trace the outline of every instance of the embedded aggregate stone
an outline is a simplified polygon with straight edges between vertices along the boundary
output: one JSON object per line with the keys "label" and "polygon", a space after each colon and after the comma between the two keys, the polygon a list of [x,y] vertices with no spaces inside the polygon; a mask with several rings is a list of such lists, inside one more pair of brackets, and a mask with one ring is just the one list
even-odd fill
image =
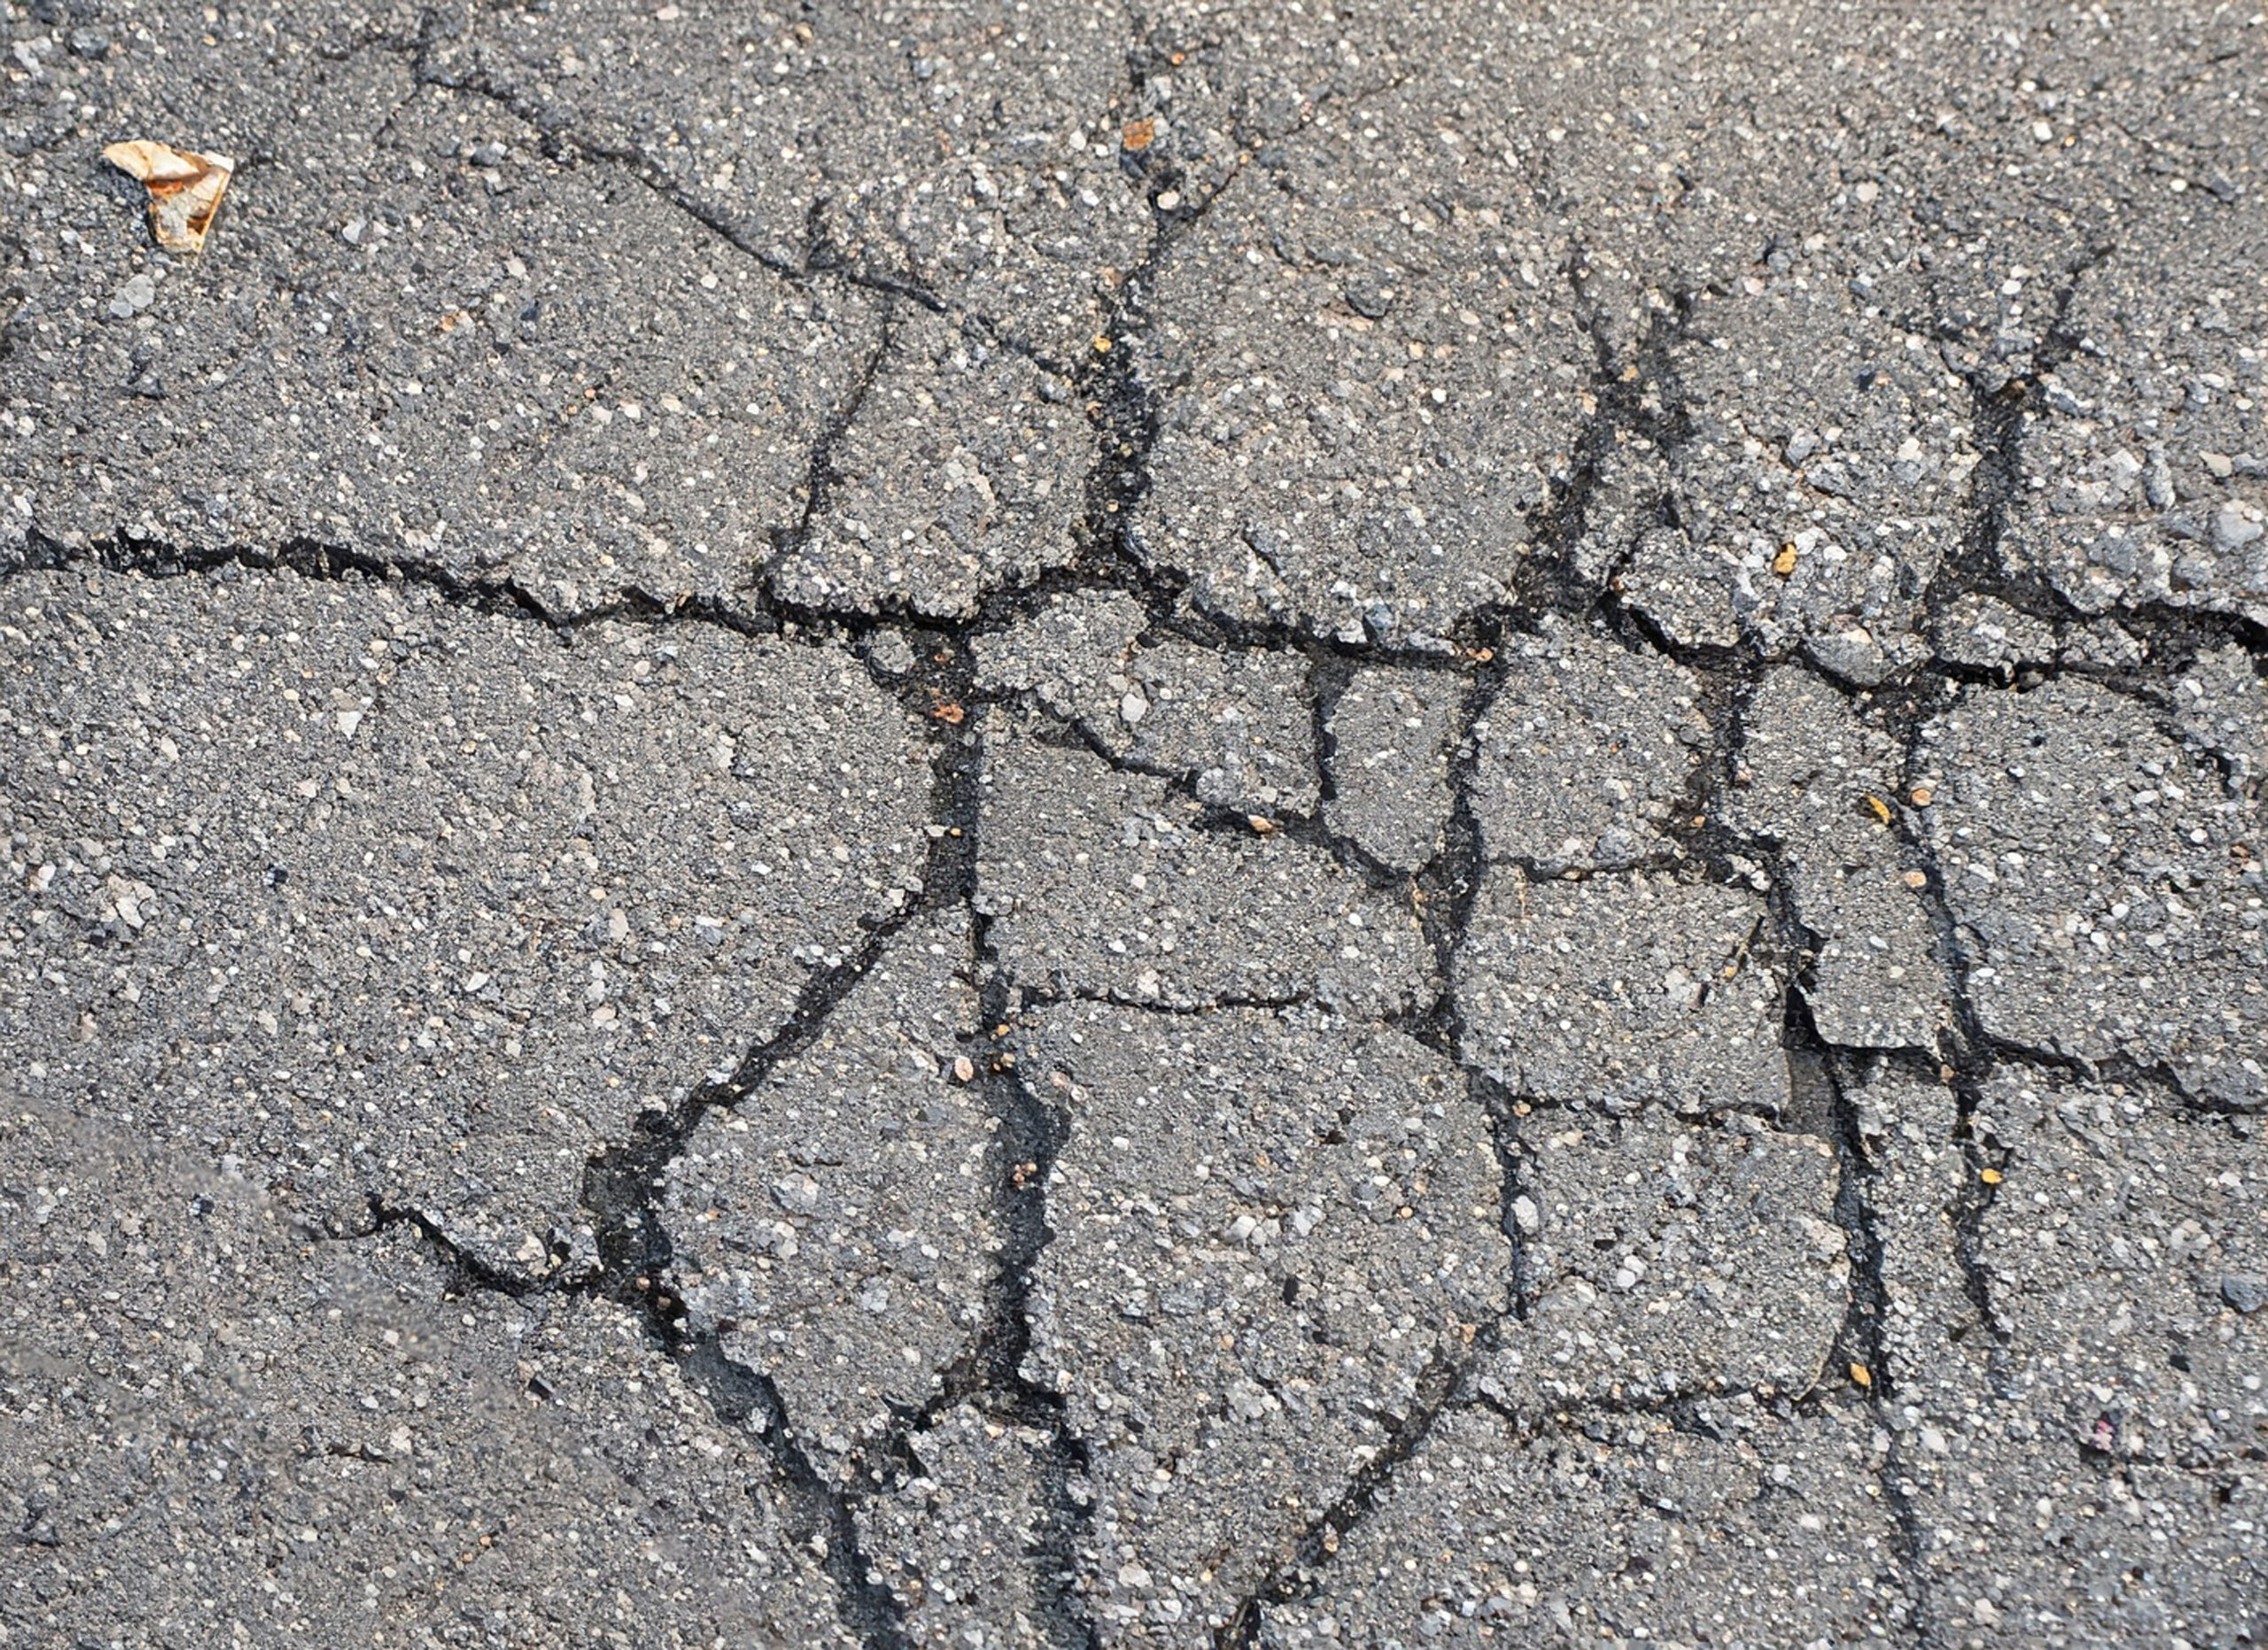
{"label": "embedded aggregate stone", "polygon": [[1517,1411],[1582,1401],[1639,1403],[1732,1389],[1801,1396],[1817,1384],[1845,1314],[1851,1264],[1844,1232],[1833,1222],[1837,1176],[1833,1148],[1815,1136],[1778,1133],[1747,1117],[1701,1128],[1657,1116],[1581,1122],[1546,1111],[1530,1116],[1521,1130],[1515,1218],[1526,1311],[1504,1330],[1480,1381],[1481,1389]]}
{"label": "embedded aggregate stone", "polygon": [[1051,1504],[1051,1435],[1038,1427],[994,1418],[963,1403],[909,1436],[906,1475],[889,1493],[859,1503],[859,1528],[871,1563],[897,1599],[914,1642],[969,1646],[975,1650],[1014,1650],[1049,1644],[1049,1604],[1035,1584],[1037,1565],[1044,1564],[1049,1523],[1060,1514]]}
{"label": "embedded aggregate stone", "polygon": [[1731,1107],[1776,1113],[1787,1104],[1789,1078],[1780,1039],[1783,987],[1772,962],[1755,945],[1767,916],[1762,900],[1742,890],[1645,874],[1536,883],[1501,868],[1488,873],[1452,974],[1463,1059],[1523,1096],[1593,1102],[1614,1113],[1655,1103],[1688,1115]]}
{"label": "embedded aggregate stone", "polygon": [[1565,1416],[1516,1425],[1486,1406],[1449,1411],[1402,1466],[1371,1514],[1344,1537],[1312,1596],[1265,1606],[1260,1642],[1266,1645],[1565,1643],[1596,1640],[1684,1642],[1700,1623],[1726,1644],[1853,1643],[1912,1631],[1913,1606],[1901,1572],[1896,1515],[1881,1495],[1879,1437],[1865,1412],[1836,1405],[1783,1420],[1744,1398],[1705,1409],[1699,1429],[1676,1428],[1663,1416],[1602,1414],[1574,1426]]}
{"label": "embedded aggregate stone", "polygon": [[1541,874],[1623,869],[1666,852],[1661,829],[1677,812],[1709,738],[1709,727],[1698,707],[1699,684],[1691,673],[1658,655],[1560,623],[1548,622],[1536,635],[1506,639],[1503,684],[1472,731],[1476,759],[1472,805],[1490,860],[1519,861]]}
{"label": "embedded aggregate stone", "polygon": [[1094,1622],[1106,1642],[1199,1640],[1290,1556],[1296,1542],[1420,1402],[1429,1373],[1464,1356],[1479,1328],[1508,1307],[1511,1252],[1501,1223],[1502,1181],[1487,1119],[1449,1064],[1398,1031],[1361,1028],[1319,1015],[1237,1010],[1192,1019],[1091,1004],[1051,1008],[1023,1039],[1019,1062],[1066,1110],[1069,1132],[1045,1182],[1050,1241],[1034,1270],[1029,1377],[1063,1397],[1068,1428],[1086,1448],[1094,1500],[1086,1558]]}
{"label": "embedded aggregate stone", "polygon": [[796,542],[773,566],[772,586],[783,599],[809,607],[863,611],[905,609],[926,617],[967,618],[975,612],[982,592],[1005,584],[1027,582],[1070,558],[1091,444],[1068,384],[1027,359],[925,310],[901,307],[889,323],[883,355],[851,409],[844,435],[831,445],[823,501]]}
{"label": "embedded aggregate stone", "polygon": [[2163,735],[2150,708],[2091,682],[2063,676],[2026,694],[1965,689],[1924,732],[1919,759],[1934,800],[1920,811],[1966,957],[1966,986],[1985,1032],[2015,1044],[2093,1062],[2117,1056],[2167,1070],[2186,1090],[2222,1105],[2256,1110],[2268,1103],[2268,918],[2264,917],[2257,799],[2232,790],[2221,771]]}
{"label": "embedded aggregate stone", "polygon": [[1372,888],[1324,853],[1279,831],[1208,825],[1200,803],[1176,793],[1164,781],[1110,769],[1092,757],[1004,728],[987,741],[975,908],[986,916],[997,962],[1028,994],[1100,998],[1174,1008],[1312,999],[1352,1013],[1383,1015],[1418,1001],[1431,982],[1431,963],[1412,909]]}
{"label": "embedded aggregate stone", "polygon": [[67,571],[17,576],[0,611],[0,764],[21,779],[8,790],[7,987],[0,998],[0,1043],[26,1098],[96,1105],[322,1205],[375,1197],[421,1211],[493,1265],[526,1276],[594,1258],[578,1198],[586,1158],[785,1024],[811,975],[857,943],[860,918],[892,914],[920,887],[929,778],[919,733],[847,654],[752,641],[713,627],[594,627],[566,639],[541,627],[447,603],[412,586],[307,582],[288,572],[167,579]]}
{"label": "embedded aggregate stone", "polygon": [[1454,802],[1450,770],[1468,682],[1459,673],[1375,666],[1356,671],[1332,704],[1325,728],[1332,744],[1330,768],[1332,793],[1324,813],[1332,829],[1350,838],[1366,853],[1394,870],[1416,871],[1442,852]]}
{"label": "embedded aggregate stone", "polygon": [[1936,956],[1936,935],[1922,894],[1928,879],[1920,856],[1907,847],[1894,825],[1909,804],[1900,782],[1905,754],[1886,733],[1865,721],[1842,693],[1801,667],[1782,667],[1767,677],[1743,711],[1741,748],[1726,817],[1743,833],[1775,841],[1798,919],[1813,935],[1815,952],[1801,987],[1821,1037],[1843,1047],[1932,1048],[1952,1016],[1951,992]]}
{"label": "embedded aggregate stone", "polygon": [[961,1074],[978,1031],[967,921],[959,913],[905,928],[829,1016],[812,1044],[774,1064],[745,1096],[705,1116],[668,1170],[660,1217],[670,1243],[670,1277],[696,1331],[712,1333],[726,1356],[771,1378],[792,1424],[831,1459],[886,1429],[892,1413],[926,1403],[979,1328],[1001,1238],[990,1202],[992,1136],[999,1123],[983,1088]]}
{"label": "embedded aggregate stone", "polygon": [[248,1182],[96,1113],[75,1116],[11,1100],[0,1119],[0,1273],[10,1288],[0,1353],[0,1495],[22,1537],[0,1551],[0,1618],[22,1642],[421,1642],[423,1625],[455,1620],[499,1642],[692,1646],[727,1640],[848,1645],[830,1586],[790,1524],[752,1435],[721,1422],[628,1311],[576,1296],[523,1301],[459,1288],[448,1262],[399,1225],[347,1241],[327,1241]]}
{"label": "embedded aggregate stone", "polygon": [[1084,738],[1128,767],[1185,779],[1201,802],[1219,807],[1305,813],[1318,800],[1319,784],[1306,659],[1287,650],[1203,647],[1164,634],[1145,645],[1146,618],[1139,603],[1122,591],[1088,590],[1051,597],[1029,620],[976,638],[977,684],[989,691],[1028,694],[1052,713],[1075,723]]}

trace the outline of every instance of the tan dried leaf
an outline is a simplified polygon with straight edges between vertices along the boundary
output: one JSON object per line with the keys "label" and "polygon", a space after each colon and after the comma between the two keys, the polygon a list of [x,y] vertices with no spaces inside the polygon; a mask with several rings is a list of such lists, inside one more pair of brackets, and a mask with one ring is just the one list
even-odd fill
{"label": "tan dried leaf", "polygon": [[227,157],[178,151],[162,144],[139,139],[109,144],[103,152],[105,160],[143,183],[149,195],[149,216],[152,235],[161,250],[193,253],[202,250],[215,213],[233,174],[234,160]]}

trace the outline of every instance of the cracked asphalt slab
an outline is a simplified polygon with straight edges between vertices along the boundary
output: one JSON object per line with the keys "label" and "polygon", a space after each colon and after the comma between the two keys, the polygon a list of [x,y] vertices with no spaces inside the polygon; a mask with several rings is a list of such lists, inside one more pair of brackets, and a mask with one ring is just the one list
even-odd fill
{"label": "cracked asphalt slab", "polygon": [[[1558,10],[1507,5],[213,5],[13,0],[0,83],[0,1644],[1277,1646],[1569,1644],[2245,1646],[2268,1641],[2268,876],[2260,785],[2268,760],[2268,17],[2229,7]],[[129,136],[232,156],[237,169],[200,256],[151,246],[140,186],[98,159]]]}

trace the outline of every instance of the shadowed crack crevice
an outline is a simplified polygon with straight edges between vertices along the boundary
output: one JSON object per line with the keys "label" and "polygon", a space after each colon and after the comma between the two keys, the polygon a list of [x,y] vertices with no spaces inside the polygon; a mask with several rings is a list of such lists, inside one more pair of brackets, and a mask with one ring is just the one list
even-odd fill
{"label": "shadowed crack crevice", "polygon": [[[1068,1111],[1033,1091],[1009,1046],[1021,1016],[1010,1008],[1013,992],[996,964],[984,916],[975,916],[971,953],[983,980],[980,1038],[993,1046],[983,1055],[979,1079],[998,1127],[986,1156],[990,1194],[1002,1238],[979,1329],[967,1350],[942,1374],[938,1391],[917,1410],[900,1413],[888,1436],[860,1464],[863,1475],[885,1491],[916,1472],[915,1437],[959,1405],[970,1404],[996,1420],[1037,1429],[1049,1440],[1044,1462],[1045,1506],[1032,1581],[1050,1643],[1084,1650],[1097,1641],[1081,1595],[1080,1552],[1088,1534],[1090,1462],[1086,1446],[1069,1431],[1064,1398],[1029,1376],[1032,1275],[1041,1254],[1055,1234],[1047,1223],[1046,1185],[1070,1129]],[[975,836],[973,798],[967,836]]]}
{"label": "shadowed crack crevice", "polygon": [[1456,1397],[1479,1359],[1477,1344],[1456,1354],[1438,1353],[1419,1374],[1410,1413],[1394,1426],[1385,1444],[1301,1537],[1291,1558],[1258,1588],[1240,1599],[1226,1623],[1213,1633],[1215,1650],[1247,1650],[1256,1643],[1267,1606],[1289,1602],[1312,1592],[1318,1569],[1338,1552],[1345,1536],[1372,1510],[1390,1486],[1395,1470],[1421,1444]]}
{"label": "shadowed crack crevice", "polygon": [[[1082,1597],[1080,1556],[1090,1530],[1089,1459],[1085,1445],[1069,1431],[1064,1398],[1029,1376],[1032,1273],[1053,1234],[1047,1222],[1046,1187],[1071,1125],[1067,1105],[1036,1091],[1018,1062],[1013,1043],[1030,1000],[1012,982],[994,946],[990,918],[975,900],[984,807],[984,737],[973,722],[947,730],[940,786],[945,831],[932,881],[932,898],[969,912],[971,962],[979,988],[979,1083],[997,1129],[986,1156],[989,1195],[1002,1241],[986,1288],[981,1324],[967,1350],[944,1372],[937,1392],[916,1411],[900,1413],[886,1439],[859,1459],[853,1475],[886,1490],[914,1465],[913,1436],[962,1404],[1045,1434],[1045,1514],[1032,1577],[1043,1624],[1052,1644],[1085,1650],[1097,1640]],[[974,660],[964,642],[947,643],[936,690],[960,703],[975,702]]]}
{"label": "shadowed crack crevice", "polygon": [[[2054,295],[2049,321],[2026,373],[1999,377],[1983,369],[1954,370],[1970,393],[1972,439],[1981,458],[1972,475],[1969,515],[1961,537],[1922,595],[1922,605],[1934,616],[1954,594],[1988,594],[2020,611],[2050,621],[2087,617],[2044,579],[2011,570],[2002,551],[2012,509],[2024,489],[2023,454],[2027,425],[2047,411],[2043,379],[2080,348],[2082,341],[2070,329],[2070,314],[2082,282],[2116,250],[2107,243],[2092,247],[2070,269]],[[1910,318],[1909,331],[1953,346],[1961,342],[1961,329],[1933,318]]]}
{"label": "shadowed crack crevice", "polygon": [[808,983],[785,1027],[747,1052],[727,1079],[701,1085],[674,1108],[641,1118],[636,1137],[593,1158],[586,1166],[581,1201],[595,1224],[600,1260],[594,1289],[638,1313],[651,1342],[677,1362],[687,1381],[726,1422],[750,1427],[770,1455],[795,1538],[819,1556],[836,1587],[843,1621],[867,1646],[909,1646],[897,1601],[871,1574],[861,1547],[851,1502],[819,1475],[796,1436],[775,1386],[768,1377],[728,1357],[716,1330],[695,1330],[667,1279],[672,1248],[659,1209],[669,1170],[705,1115],[731,1106],[819,1036],[830,1015],[879,961],[890,938],[924,908],[921,901],[871,927],[856,953]]}
{"label": "shadowed crack crevice", "polygon": [[[669,1170],[709,1112],[729,1109],[820,1036],[833,1013],[879,962],[892,939],[917,919],[967,903],[974,883],[974,833],[960,821],[973,819],[975,790],[974,735],[946,727],[937,744],[931,809],[936,820],[920,898],[889,915],[869,922],[854,953],[811,977],[784,1025],[745,1053],[728,1077],[697,1086],[673,1107],[641,1117],[633,1138],[592,1158],[586,1168],[581,1201],[595,1224],[600,1265],[594,1288],[638,1313],[654,1343],[675,1359],[723,1420],[753,1426],[769,1454],[800,1539],[819,1556],[835,1582],[844,1623],[869,1646],[910,1645],[899,1602],[869,1568],[860,1544],[852,1495],[822,1479],[795,1435],[791,1419],[769,1378],[728,1357],[715,1330],[695,1330],[667,1279],[672,1248],[659,1209]],[[958,651],[947,655],[955,675],[967,673]],[[906,697],[918,697],[922,683],[911,683]]]}
{"label": "shadowed crack crevice", "polygon": [[1537,1267],[1528,1252],[1528,1235],[1540,1218],[1527,1171],[1528,1155],[1521,1141],[1520,1123],[1535,1109],[1511,1094],[1505,1086],[1483,1074],[1466,1071],[1468,1101],[1486,1114],[1501,1179],[1499,1225],[1511,1250],[1510,1280],[1512,1317],[1524,1323],[1530,1318],[1538,1292]]}
{"label": "shadowed crack crevice", "polygon": [[1929,1578],[1927,1534],[1905,1486],[1899,1434],[1891,1409],[1898,1396],[1898,1374],[1885,1351],[1884,1330],[1890,1299],[1884,1272],[1885,1248],[1876,1215],[1874,1189],[1882,1179],[1868,1151],[1843,1056],[1823,1040],[1799,992],[1789,993],[1788,1033],[1791,1066],[1801,1064],[1808,1082],[1822,1089],[1838,1171],[1832,1217],[1844,1234],[1850,1268],[1846,1310],[1823,1380],[1829,1387],[1845,1379],[1863,1390],[1877,1428],[1889,1440],[1876,1480],[1898,1533],[1895,1560],[1906,1586],[1915,1641],[1928,1646],[1940,1638]]}

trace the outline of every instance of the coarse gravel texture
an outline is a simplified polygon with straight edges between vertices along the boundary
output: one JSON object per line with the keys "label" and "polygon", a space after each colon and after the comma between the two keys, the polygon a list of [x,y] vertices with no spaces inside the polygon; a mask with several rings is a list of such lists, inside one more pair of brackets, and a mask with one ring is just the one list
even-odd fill
{"label": "coarse gravel texture", "polygon": [[[2242,7],[1339,4],[367,0],[13,0],[0,60],[0,1645],[1254,1646],[1630,1644],[2227,1646],[2268,1642],[2268,22]],[[156,250],[141,187],[99,154],[138,136],[235,162],[203,253]]]}

